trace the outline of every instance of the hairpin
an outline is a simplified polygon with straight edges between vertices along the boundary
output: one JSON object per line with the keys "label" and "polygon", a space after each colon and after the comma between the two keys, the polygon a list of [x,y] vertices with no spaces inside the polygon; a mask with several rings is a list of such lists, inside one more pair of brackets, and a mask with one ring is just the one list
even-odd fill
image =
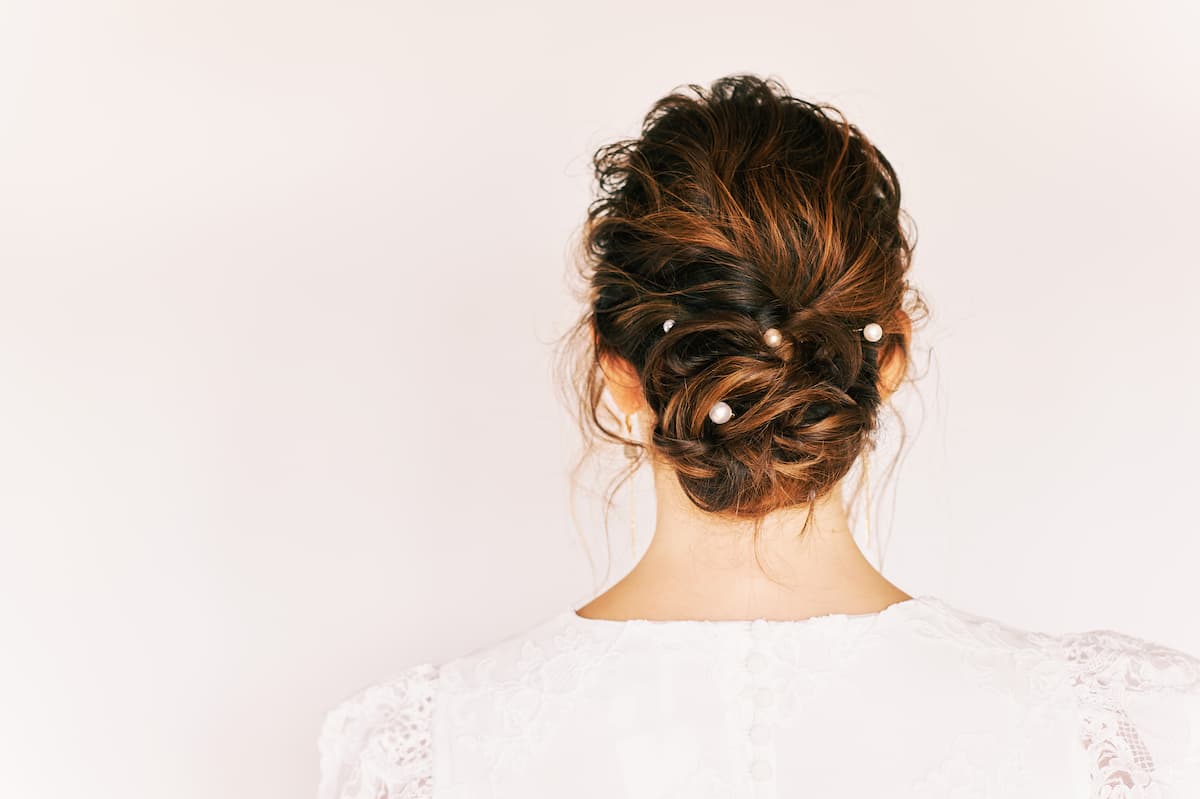
{"label": "hairpin", "polygon": [[731,408],[725,401],[718,401],[713,405],[708,414],[710,419],[717,424],[724,424],[734,415]]}
{"label": "hairpin", "polygon": [[863,328],[854,330],[861,330],[865,339],[872,342],[877,342],[882,338],[883,334],[882,326],[877,323],[873,322],[867,325]]}

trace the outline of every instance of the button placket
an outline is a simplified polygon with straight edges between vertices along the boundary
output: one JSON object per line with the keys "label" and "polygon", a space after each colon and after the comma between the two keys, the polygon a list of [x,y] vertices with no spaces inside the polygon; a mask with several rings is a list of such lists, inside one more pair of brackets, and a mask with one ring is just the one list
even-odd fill
{"label": "button placket", "polygon": [[747,677],[747,690],[752,706],[751,723],[747,731],[750,757],[747,767],[754,791],[754,796],[763,799],[769,799],[774,796],[774,778],[775,768],[773,750],[769,745],[772,739],[771,720],[776,701],[776,691],[771,687],[768,674],[770,663],[769,655],[770,631],[768,623],[763,618],[751,622],[751,643],[743,661]]}

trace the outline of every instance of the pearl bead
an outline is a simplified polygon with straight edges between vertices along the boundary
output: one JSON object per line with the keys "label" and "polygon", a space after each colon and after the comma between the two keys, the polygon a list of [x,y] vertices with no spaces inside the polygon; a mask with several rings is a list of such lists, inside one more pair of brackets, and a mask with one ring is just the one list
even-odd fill
{"label": "pearl bead", "polygon": [[675,323],[675,319],[669,319],[664,322],[662,326],[664,332],[668,332],[673,327]]}
{"label": "pearl bead", "polygon": [[767,344],[772,347],[778,346],[782,341],[782,334],[777,328],[770,328],[764,332],[764,339]]}
{"label": "pearl bead", "polygon": [[883,329],[879,324],[874,322],[864,326],[863,333],[865,339],[872,342],[877,342],[883,337]]}
{"label": "pearl bead", "polygon": [[715,424],[725,424],[733,415],[731,407],[723,401],[719,401],[714,404],[709,413],[709,417]]}

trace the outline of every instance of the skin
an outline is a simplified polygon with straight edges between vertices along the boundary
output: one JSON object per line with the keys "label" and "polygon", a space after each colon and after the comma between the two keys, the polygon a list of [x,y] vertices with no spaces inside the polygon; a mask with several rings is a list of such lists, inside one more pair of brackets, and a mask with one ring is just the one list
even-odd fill
{"label": "skin", "polygon": [[[764,518],[756,553],[751,522],[730,522],[698,509],[684,494],[671,468],[649,451],[657,501],[656,521],[652,540],[642,558],[624,578],[575,612],[586,618],[613,620],[732,620],[743,619],[800,620],[822,615],[878,613],[892,604],[913,598],[885,578],[866,558],[851,535],[841,485],[816,502],[808,532],[799,536],[809,505],[777,509]],[[601,362],[610,394],[623,414],[638,413],[636,436],[646,442],[651,418],[634,368],[622,358],[603,358]],[[881,365],[881,392],[885,399],[900,385],[906,364],[896,348],[897,356]],[[884,327],[911,339],[911,320],[901,311],[893,324]]]}

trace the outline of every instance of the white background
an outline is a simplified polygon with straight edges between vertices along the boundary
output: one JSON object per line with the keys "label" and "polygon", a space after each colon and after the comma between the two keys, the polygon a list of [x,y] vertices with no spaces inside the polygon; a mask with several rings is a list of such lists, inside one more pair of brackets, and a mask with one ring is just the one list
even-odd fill
{"label": "white background", "polygon": [[[904,589],[1046,632],[1106,626],[1200,654],[1196,456],[1200,435],[1197,359],[1198,7],[1193,3],[676,3],[410,4],[393,2],[6,2],[0,30],[0,794],[12,797],[310,797],[316,785],[315,739],[323,711],[354,690],[418,661],[447,659],[510,634],[602,588],[605,558],[596,483],[581,487],[574,523],[567,498],[577,436],[552,380],[553,341],[579,313],[568,286],[572,247],[591,192],[588,158],[598,145],[635,132],[649,103],[678,85],[745,71],[781,78],[795,94],[836,104],[893,160],[919,234],[913,276],[934,312],[917,341],[919,380],[898,398],[911,432],[908,449],[872,516],[889,541],[884,572]],[[613,580],[629,565],[624,492],[612,517]],[[653,518],[648,472],[638,482],[641,543]]]}

